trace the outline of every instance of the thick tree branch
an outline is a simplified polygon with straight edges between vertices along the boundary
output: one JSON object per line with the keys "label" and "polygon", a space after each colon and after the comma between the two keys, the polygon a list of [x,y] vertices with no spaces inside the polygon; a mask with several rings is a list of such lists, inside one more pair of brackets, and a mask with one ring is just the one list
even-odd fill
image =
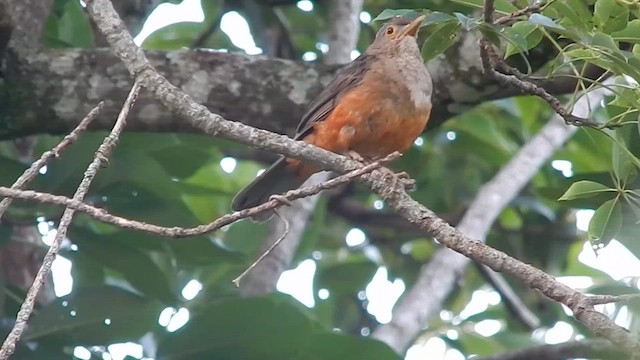
{"label": "thick tree branch", "polygon": [[[457,227],[458,231],[474,239],[484,241],[494,222],[501,212],[531,179],[542,165],[577,131],[576,127],[566,125],[559,120],[559,116],[554,116],[500,171],[494,178],[482,187]],[[392,321],[376,329],[373,336],[386,342],[399,352],[407,348],[427,323],[430,318],[440,310],[446,298],[456,285],[457,281],[469,263],[469,259],[447,249],[442,249],[422,268],[414,286],[406,293],[394,310]],[[576,103],[574,110],[577,114],[587,115],[592,111],[591,106],[598,104],[608,91],[604,89],[599,89],[581,97]]]}
{"label": "thick tree branch", "polygon": [[[2,14],[2,19],[5,24],[11,27],[11,31],[0,35],[9,34],[10,38],[8,45],[12,52],[19,57],[23,58],[32,51],[39,47],[42,34],[46,19],[49,13],[54,0],[26,0],[20,1],[4,0],[0,0],[0,9],[7,12]],[[0,43],[7,39],[0,39]]]}
{"label": "thick tree branch", "polygon": [[[341,156],[289,138],[229,121],[219,115],[213,114],[173,86],[152,67],[141,50],[136,47],[131,36],[127,32],[109,0],[89,0],[86,5],[92,17],[109,42],[114,52],[123,62],[133,77],[149,90],[167,107],[208,134],[222,137],[245,144],[277,152],[286,156],[306,161],[336,171],[343,172],[356,167],[356,163]],[[573,313],[575,318],[596,334],[606,337],[626,352],[631,353],[640,351],[640,342],[625,329],[617,325],[605,315],[596,311],[589,302],[588,297],[557,281],[551,276],[536,268],[513,258],[480,242],[466,236],[442,220],[434,213],[411,198],[404,189],[404,184],[397,182],[391,185],[386,182],[382,171],[376,171],[361,178],[363,184],[384,197],[390,207],[453,250],[489,266],[496,271],[505,271],[555,301],[565,304]]]}
{"label": "thick tree branch", "polygon": [[[335,75],[338,67],[253,56],[194,50],[168,52],[146,51],[152,64],[171,82],[211,110],[223,116],[249,125],[283,134],[293,134],[307,105]],[[5,70],[6,77],[0,86],[0,139],[14,138],[37,133],[66,134],[77,125],[77,120],[89,112],[91,105],[101,101],[105,102],[104,110],[92,125],[94,129],[109,130],[111,120],[119,112],[119,105],[127,95],[128,71],[108,49],[76,50],[71,49],[59,50],[48,49],[31,55],[23,62],[12,63]],[[521,94],[518,89],[498,85],[484,76],[475,37],[470,33],[465,33],[458,44],[443,56],[431,61],[428,66],[434,80],[433,114],[428,126],[434,127],[484,101]],[[199,132],[194,126],[165,111],[158,102],[143,93],[131,115],[141,120],[130,124],[132,131],[157,132]],[[541,83],[552,94],[573,92],[577,81],[569,77],[558,77]],[[597,78],[602,72],[594,71],[589,77]]]}

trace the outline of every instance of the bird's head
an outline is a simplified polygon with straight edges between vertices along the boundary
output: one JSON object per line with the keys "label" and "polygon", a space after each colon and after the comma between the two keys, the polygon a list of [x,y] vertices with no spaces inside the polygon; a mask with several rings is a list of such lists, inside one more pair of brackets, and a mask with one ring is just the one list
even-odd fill
{"label": "bird's head", "polygon": [[393,18],[379,29],[377,33],[374,41],[369,47],[368,52],[373,53],[381,53],[385,52],[394,54],[398,52],[407,51],[415,52],[418,50],[417,37],[421,25],[426,16],[422,15],[413,20],[403,16],[397,16]]}

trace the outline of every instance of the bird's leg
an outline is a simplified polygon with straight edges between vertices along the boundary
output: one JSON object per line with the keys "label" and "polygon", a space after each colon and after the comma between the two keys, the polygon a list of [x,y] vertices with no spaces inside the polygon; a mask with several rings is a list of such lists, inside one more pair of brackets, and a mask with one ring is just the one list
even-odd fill
{"label": "bird's leg", "polygon": [[345,155],[347,157],[353,160],[364,164],[368,164],[372,162],[371,161],[366,159],[361,155],[357,152],[353,150],[348,150]]}
{"label": "bird's leg", "polygon": [[269,200],[274,200],[278,201],[281,204],[287,206],[292,206],[292,204],[291,200],[288,199],[282,195],[278,194],[274,194],[269,197]]}
{"label": "bird's leg", "polygon": [[[415,182],[408,173],[404,171],[396,173],[389,169],[385,167],[380,167],[378,170],[382,172],[385,178],[390,177],[391,181],[390,189],[395,188],[399,181],[404,185],[406,190],[411,190],[415,187]],[[368,158],[363,156],[357,152],[352,150],[348,150],[345,155],[353,160],[363,163],[365,165],[373,163],[375,159]]]}
{"label": "bird's leg", "polygon": [[388,177],[391,178],[391,182],[388,188],[390,190],[395,188],[400,182],[406,190],[412,190],[415,186],[415,180],[411,179],[408,173],[404,171],[397,173],[385,167],[381,167],[379,170],[383,172],[385,179]]}

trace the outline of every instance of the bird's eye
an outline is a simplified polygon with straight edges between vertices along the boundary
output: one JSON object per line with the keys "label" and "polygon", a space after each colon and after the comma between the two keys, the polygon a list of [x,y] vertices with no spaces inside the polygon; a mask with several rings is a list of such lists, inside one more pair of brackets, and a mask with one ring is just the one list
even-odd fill
{"label": "bird's eye", "polygon": [[391,26],[387,28],[386,32],[389,36],[390,35],[394,33],[394,28]]}

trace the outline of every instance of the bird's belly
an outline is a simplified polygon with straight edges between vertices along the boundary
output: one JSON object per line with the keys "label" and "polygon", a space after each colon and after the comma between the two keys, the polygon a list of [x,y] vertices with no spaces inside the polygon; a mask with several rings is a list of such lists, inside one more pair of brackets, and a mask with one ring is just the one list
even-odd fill
{"label": "bird's belly", "polygon": [[430,108],[426,108],[421,110],[417,109],[406,112],[388,112],[384,111],[372,114],[369,118],[363,120],[367,125],[358,128],[350,145],[350,149],[364,156],[371,158],[377,158],[385,156],[395,151],[404,152],[409,149],[416,139],[424,130],[430,114]]}
{"label": "bird's belly", "polygon": [[382,96],[374,92],[357,89],[361,91],[353,91],[342,99],[341,103],[334,109],[327,119],[314,125],[314,131],[302,140],[337,153],[345,153],[349,151],[354,151],[365,157],[374,159],[385,156],[395,151],[405,152],[422,132],[429,118],[431,109],[429,105],[417,107],[409,101],[402,101],[394,97]]}

